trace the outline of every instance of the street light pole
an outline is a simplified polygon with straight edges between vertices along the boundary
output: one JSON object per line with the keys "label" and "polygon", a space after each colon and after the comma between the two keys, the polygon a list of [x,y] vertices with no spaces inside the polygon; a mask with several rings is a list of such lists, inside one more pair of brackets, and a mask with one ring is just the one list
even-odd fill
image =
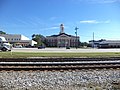
{"label": "street light pole", "polygon": [[76,38],[76,50],[78,46],[77,35],[77,30],[80,28],[76,27],[75,26],[75,30]]}
{"label": "street light pole", "polygon": [[93,49],[94,47],[94,31],[93,33]]}

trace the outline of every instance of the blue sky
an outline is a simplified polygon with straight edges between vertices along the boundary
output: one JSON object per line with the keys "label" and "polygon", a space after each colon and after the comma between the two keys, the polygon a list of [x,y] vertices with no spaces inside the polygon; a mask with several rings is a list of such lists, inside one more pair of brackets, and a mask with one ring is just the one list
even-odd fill
{"label": "blue sky", "polygon": [[105,39],[110,40],[110,39],[115,40],[120,40],[120,0],[0,0],[0,30],[4,31],[10,34],[22,34],[30,38],[31,38],[32,34],[41,34],[45,36],[53,35],[54,34],[58,34],[60,30],[59,27],[60,24],[63,23],[65,27],[65,33],[75,35],[75,30],[74,30],[76,26],[80,29],[78,29],[78,34],[80,37],[81,42],[87,42],[92,39],[92,35],[94,31],[95,35],[95,40],[101,39]]}

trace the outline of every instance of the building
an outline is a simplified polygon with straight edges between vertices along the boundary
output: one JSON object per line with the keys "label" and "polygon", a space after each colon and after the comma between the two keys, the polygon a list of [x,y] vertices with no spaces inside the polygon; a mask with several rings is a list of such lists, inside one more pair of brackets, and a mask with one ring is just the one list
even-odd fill
{"label": "building", "polygon": [[99,47],[99,44],[104,41],[107,41],[104,39],[100,39],[102,40],[90,40],[89,42],[89,46],[94,47],[92,48],[96,47]]}
{"label": "building", "polygon": [[108,40],[103,39],[99,40],[95,41],[96,40],[92,41],[94,40],[89,41],[89,43],[91,46],[95,46],[99,48],[120,48],[120,40]]}
{"label": "building", "polygon": [[31,40],[23,35],[17,34],[0,34],[0,36],[6,37],[5,38],[6,40],[14,46],[22,45],[23,47],[27,46],[31,45],[29,46],[33,46],[38,43],[36,42],[32,40]]}
{"label": "building", "polygon": [[62,23],[60,26],[60,33],[57,35],[46,36],[46,40],[48,48],[49,47],[78,47],[79,45],[79,41],[80,43],[79,38],[79,36],[75,36],[66,34],[64,31],[64,26]]}

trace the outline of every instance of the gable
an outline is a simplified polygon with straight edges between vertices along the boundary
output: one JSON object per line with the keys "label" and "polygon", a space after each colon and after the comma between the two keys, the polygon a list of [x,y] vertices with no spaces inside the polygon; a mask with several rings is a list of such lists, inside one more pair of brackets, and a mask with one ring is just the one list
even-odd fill
{"label": "gable", "polygon": [[[54,37],[59,38],[75,38],[77,37],[75,36],[69,35],[65,33],[61,33],[57,35],[46,36],[48,37],[46,38],[56,38]],[[80,37],[78,36],[77,36],[78,39]]]}
{"label": "gable", "polygon": [[65,38],[69,38],[72,37],[66,34],[62,34],[57,37]]}

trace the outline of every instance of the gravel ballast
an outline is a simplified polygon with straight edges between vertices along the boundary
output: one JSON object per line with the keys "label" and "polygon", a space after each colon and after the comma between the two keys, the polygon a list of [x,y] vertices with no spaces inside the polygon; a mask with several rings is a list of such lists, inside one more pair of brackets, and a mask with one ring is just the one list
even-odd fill
{"label": "gravel ballast", "polygon": [[0,71],[0,90],[120,90],[120,69],[102,69],[100,70],[79,70],[73,71],[75,70],[63,71]]}

